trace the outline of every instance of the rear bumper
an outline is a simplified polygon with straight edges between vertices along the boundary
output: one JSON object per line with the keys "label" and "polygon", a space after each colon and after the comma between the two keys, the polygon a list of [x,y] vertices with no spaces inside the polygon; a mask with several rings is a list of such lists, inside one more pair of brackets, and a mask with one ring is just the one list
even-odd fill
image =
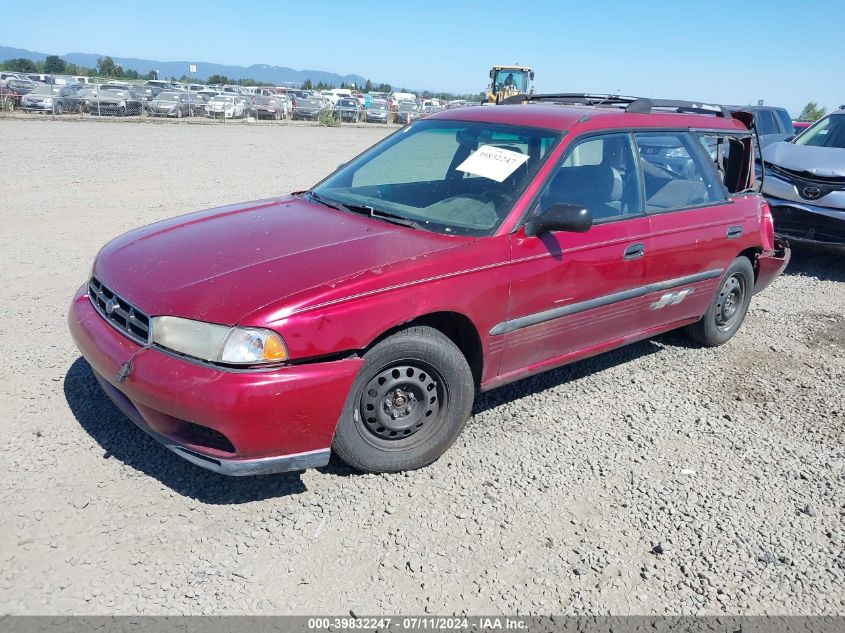
{"label": "rear bumper", "polygon": [[[198,465],[228,475],[263,474],[319,466],[328,463],[331,442],[350,387],[363,361],[356,358],[288,366],[268,371],[226,371],[180,358],[154,348],[142,348],[109,325],[93,308],[83,286],[74,297],[68,317],[70,331],[81,353],[91,366],[104,391],[131,420],[170,450]],[[125,382],[117,383],[116,376],[122,364],[131,359],[132,370]]]}
{"label": "rear bumper", "polygon": [[791,256],[791,249],[786,241],[778,238],[775,239],[775,250],[765,252],[758,257],[757,262],[757,275],[753,291],[756,294],[762,291],[770,285],[783,271],[789,263]]}

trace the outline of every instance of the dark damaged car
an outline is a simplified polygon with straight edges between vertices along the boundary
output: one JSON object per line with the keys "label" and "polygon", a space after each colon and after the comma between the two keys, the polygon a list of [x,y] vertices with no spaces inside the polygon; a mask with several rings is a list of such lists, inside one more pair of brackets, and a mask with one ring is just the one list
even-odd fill
{"label": "dark damaged car", "polygon": [[790,241],[845,253],[845,109],[841,108],[817,122],[791,141],[775,143],[763,149],[765,176],[762,190],[771,207],[777,233]]}

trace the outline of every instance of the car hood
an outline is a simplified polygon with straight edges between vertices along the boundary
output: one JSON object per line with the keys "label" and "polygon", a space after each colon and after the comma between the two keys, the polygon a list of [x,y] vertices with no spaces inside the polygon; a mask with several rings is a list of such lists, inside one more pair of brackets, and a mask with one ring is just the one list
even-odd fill
{"label": "car hood", "polygon": [[790,170],[807,172],[817,177],[845,177],[845,149],[809,146],[785,142],[777,142],[763,149],[763,157],[765,161]]}
{"label": "car hood", "polygon": [[466,239],[417,230],[335,210],[294,197],[246,203],[181,216],[129,232],[108,243],[96,257],[93,273],[99,280],[141,310],[152,316],[169,315],[231,325],[263,307],[296,294],[302,301],[303,292],[338,280],[353,278],[356,274],[461,245]]}

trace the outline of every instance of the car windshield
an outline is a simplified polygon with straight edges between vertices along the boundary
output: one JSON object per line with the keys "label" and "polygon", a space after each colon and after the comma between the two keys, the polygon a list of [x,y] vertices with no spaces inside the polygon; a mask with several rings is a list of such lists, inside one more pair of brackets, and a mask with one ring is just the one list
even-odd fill
{"label": "car windshield", "polygon": [[163,101],[177,101],[181,98],[181,93],[173,92],[161,92],[158,96],[158,100]]}
{"label": "car windshield", "polygon": [[387,108],[387,104],[383,101],[375,101],[371,102],[370,108],[376,110],[386,110]]}
{"label": "car windshield", "polygon": [[802,145],[832,148],[845,149],[845,115],[838,114],[836,115],[831,115],[817,122],[794,140],[795,145]]}
{"label": "car windshield", "polygon": [[357,101],[349,99],[341,99],[340,101],[340,105],[346,107],[357,107],[358,104]]}
{"label": "car windshield", "polygon": [[42,84],[35,87],[31,93],[37,95],[49,95],[53,93],[52,86]]}
{"label": "car windshield", "polygon": [[428,120],[419,122],[386,139],[340,169],[312,190],[322,201],[340,203],[355,211],[394,216],[429,230],[451,234],[472,235],[488,235],[495,231],[509,213],[514,203],[548,156],[550,150],[561,137],[560,132],[528,127],[472,122]]}
{"label": "car windshield", "polygon": [[412,102],[401,102],[397,108],[401,111],[412,111],[417,109],[417,105]]}

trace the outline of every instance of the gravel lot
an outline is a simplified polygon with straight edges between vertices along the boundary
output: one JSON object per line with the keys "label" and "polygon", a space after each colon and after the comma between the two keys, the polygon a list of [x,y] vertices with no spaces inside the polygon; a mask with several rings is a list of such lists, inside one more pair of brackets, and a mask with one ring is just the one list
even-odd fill
{"label": "gravel lot", "polygon": [[678,334],[663,336],[482,395],[463,436],[441,460],[427,469],[402,475],[357,475],[334,463],[322,471],[236,480],[200,470],[163,449],[124,418],[100,391],[66,331],[66,308],[103,242],[133,227],[199,208],[268,196],[306,187],[387,133],[382,127],[151,125],[131,122],[0,119],[0,251],[2,255],[0,346],[6,361],[0,368],[0,467],[4,472],[0,524],[0,613],[348,613],[637,613],[845,614],[845,257],[798,252],[786,275],[754,300],[747,322],[732,343],[716,350],[697,349]]}

